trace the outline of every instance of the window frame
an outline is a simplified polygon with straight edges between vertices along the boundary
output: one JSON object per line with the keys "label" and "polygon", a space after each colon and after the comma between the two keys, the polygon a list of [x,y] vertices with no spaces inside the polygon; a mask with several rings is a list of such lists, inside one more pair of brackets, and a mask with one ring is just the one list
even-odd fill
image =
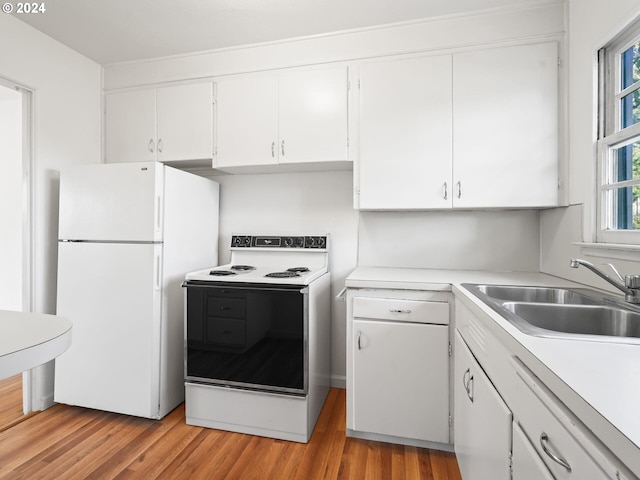
{"label": "window frame", "polygon": [[620,148],[640,141],[640,122],[624,128],[621,125],[621,99],[632,92],[640,89],[640,80],[623,90],[621,86],[621,54],[640,40],[640,18],[629,25],[609,43],[598,51],[598,123],[597,148],[597,199],[596,203],[597,219],[596,241],[600,243],[623,244],[635,245],[640,244],[640,230],[626,230],[612,229],[615,205],[611,207],[613,193],[616,189],[640,185],[640,178],[617,182],[609,181],[609,171],[613,162],[614,151]]}

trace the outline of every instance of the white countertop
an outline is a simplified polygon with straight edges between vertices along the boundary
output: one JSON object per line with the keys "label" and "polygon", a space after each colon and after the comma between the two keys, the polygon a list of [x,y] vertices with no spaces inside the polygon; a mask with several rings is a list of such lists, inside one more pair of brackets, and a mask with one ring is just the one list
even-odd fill
{"label": "white countertop", "polygon": [[525,334],[460,285],[466,283],[585,287],[573,282],[541,273],[512,272],[497,272],[359,267],[346,279],[345,286],[355,288],[418,289],[422,290],[451,291],[475,313],[492,319],[497,327],[507,333],[517,342],[519,356],[583,422],[630,468],[638,474],[640,470],[640,343],[628,344],[543,338]]}
{"label": "white countertop", "polygon": [[0,310],[0,379],[20,373],[50,361],[65,351],[71,345],[71,336],[72,324],[68,319],[52,315]]}

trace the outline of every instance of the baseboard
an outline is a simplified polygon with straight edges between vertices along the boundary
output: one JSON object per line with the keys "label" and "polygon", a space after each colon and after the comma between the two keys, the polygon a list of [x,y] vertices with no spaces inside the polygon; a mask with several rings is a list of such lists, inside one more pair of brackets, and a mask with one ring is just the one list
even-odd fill
{"label": "baseboard", "polygon": [[331,387],[336,388],[346,389],[346,376],[344,375],[331,375]]}

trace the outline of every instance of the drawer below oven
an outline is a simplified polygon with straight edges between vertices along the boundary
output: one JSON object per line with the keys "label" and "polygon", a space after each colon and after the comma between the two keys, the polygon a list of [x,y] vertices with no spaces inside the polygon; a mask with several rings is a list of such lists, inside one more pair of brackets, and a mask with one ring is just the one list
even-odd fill
{"label": "drawer below oven", "polygon": [[275,394],[198,384],[187,382],[185,399],[186,423],[192,425],[305,443],[309,440],[312,428],[309,424],[309,405],[308,396],[295,396],[283,394]]}

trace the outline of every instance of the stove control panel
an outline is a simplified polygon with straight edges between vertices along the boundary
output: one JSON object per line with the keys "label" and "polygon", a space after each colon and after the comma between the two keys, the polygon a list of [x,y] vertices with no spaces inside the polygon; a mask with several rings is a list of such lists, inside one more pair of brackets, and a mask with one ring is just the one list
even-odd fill
{"label": "stove control panel", "polygon": [[327,249],[327,235],[311,236],[270,236],[248,235],[232,235],[231,244],[231,248],[285,248],[308,249]]}

